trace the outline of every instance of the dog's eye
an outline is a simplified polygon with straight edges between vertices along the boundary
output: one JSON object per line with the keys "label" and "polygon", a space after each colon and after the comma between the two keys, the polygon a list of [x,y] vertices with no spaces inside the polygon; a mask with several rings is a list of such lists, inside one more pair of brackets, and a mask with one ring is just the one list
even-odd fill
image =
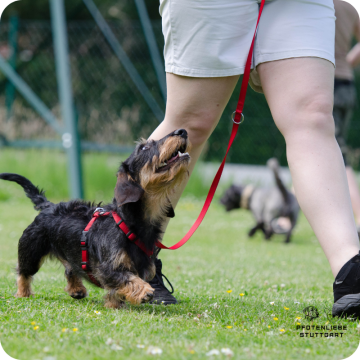
{"label": "dog's eye", "polygon": [[144,151],[149,149],[149,146],[144,146],[144,148],[143,146],[141,150],[143,150]]}

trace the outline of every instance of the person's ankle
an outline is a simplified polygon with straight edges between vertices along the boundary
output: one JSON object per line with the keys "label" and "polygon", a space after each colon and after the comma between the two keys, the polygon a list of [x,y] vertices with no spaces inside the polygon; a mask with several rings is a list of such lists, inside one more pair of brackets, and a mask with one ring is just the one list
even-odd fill
{"label": "person's ankle", "polygon": [[336,278],[340,271],[346,263],[350,260],[355,256],[359,254],[359,248],[354,247],[356,248],[348,249],[348,251],[342,253],[338,253],[336,257],[333,259],[329,259],[330,264],[331,268],[334,278]]}

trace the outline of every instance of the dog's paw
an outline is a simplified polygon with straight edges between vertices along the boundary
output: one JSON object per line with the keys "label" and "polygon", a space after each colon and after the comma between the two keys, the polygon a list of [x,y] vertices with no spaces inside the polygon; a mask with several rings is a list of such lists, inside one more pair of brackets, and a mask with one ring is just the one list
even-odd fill
{"label": "dog's paw", "polygon": [[75,292],[73,292],[69,294],[72,298],[77,299],[82,299],[86,297],[87,296],[87,292],[85,288],[84,290],[80,290]]}
{"label": "dog's paw", "polygon": [[155,291],[149,284],[145,282],[145,285],[141,292],[140,296],[141,298],[141,303],[146,303],[152,300],[154,296],[154,291]]}
{"label": "dog's paw", "polygon": [[152,292],[148,292],[146,293],[144,298],[142,299],[142,303],[146,303],[152,300],[154,296],[154,289]]}
{"label": "dog's paw", "polygon": [[255,234],[256,233],[256,229],[251,229],[248,233],[248,237],[253,237]]}
{"label": "dog's paw", "polygon": [[35,295],[30,291],[24,291],[22,292],[18,290],[16,294],[15,293],[14,297],[19,298],[27,298],[32,297]]}
{"label": "dog's paw", "polygon": [[121,309],[126,307],[126,306],[125,302],[114,300],[116,299],[107,299],[107,300],[104,305],[106,308],[113,309]]}
{"label": "dog's paw", "polygon": [[118,290],[118,296],[124,296],[126,300],[133,304],[139,304],[144,303],[149,301],[153,298],[153,294],[155,290],[146,282],[140,278],[135,275],[125,286]]}
{"label": "dog's paw", "polygon": [[88,296],[87,291],[85,287],[81,287],[75,288],[67,286],[64,290],[73,298],[76,299],[82,299]]}

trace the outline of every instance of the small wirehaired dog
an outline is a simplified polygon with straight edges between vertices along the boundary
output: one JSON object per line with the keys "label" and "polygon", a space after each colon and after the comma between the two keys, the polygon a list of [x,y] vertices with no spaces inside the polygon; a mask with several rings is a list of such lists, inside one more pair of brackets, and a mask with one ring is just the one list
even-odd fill
{"label": "small wirehaired dog", "polygon": [[244,186],[232,185],[224,194],[220,201],[225,207],[226,211],[242,208],[250,210],[255,218],[256,223],[254,227],[249,231],[248,236],[252,238],[258,229],[264,233],[265,239],[269,240],[275,232],[276,220],[280,217],[287,217],[291,223],[290,227],[286,232],[285,243],[291,242],[290,241],[293,230],[296,225],[300,208],[294,194],[287,190],[279,175],[279,166],[278,161],[274,158],[270,158],[267,163],[268,167],[273,171],[275,181],[277,186],[269,189],[257,187],[250,185]]}
{"label": "small wirehaired dog", "polygon": [[[174,190],[188,175],[188,166],[190,162],[189,143],[186,130],[178,129],[160,140],[141,140],[129,158],[122,163],[118,171],[113,203],[101,207],[107,212],[116,212],[122,219],[130,230],[139,238],[146,249],[153,250],[155,242],[160,238],[163,219],[175,216],[169,197]],[[83,231],[91,219],[96,206],[90,203],[78,200],[54,204],[47,200],[43,191],[33,185],[28,179],[16,174],[2,173],[0,179],[16,182],[24,188],[26,194],[40,212],[35,219],[25,230],[19,241],[18,248],[18,260],[17,297],[28,297],[32,294],[31,283],[33,276],[37,273],[47,256],[55,257],[64,265],[67,284],[65,290],[72,298],[79,299],[87,297],[87,291],[81,279],[89,280],[88,273],[82,269],[82,256],[80,242]],[[154,255],[149,256],[134,243],[129,240],[111,216],[99,216],[87,234],[88,263],[95,278],[102,288],[107,290],[105,306],[109,308],[121,308],[127,300],[134,305],[152,300],[154,290],[148,283],[155,275]]]}

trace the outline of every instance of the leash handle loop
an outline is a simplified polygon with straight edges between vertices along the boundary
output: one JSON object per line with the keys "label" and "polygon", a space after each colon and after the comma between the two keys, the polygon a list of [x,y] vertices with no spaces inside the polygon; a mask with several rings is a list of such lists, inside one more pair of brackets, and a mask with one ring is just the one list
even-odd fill
{"label": "leash handle loop", "polygon": [[176,250],[185,244],[191,237],[200,225],[206,214],[209,208],[221,177],[225,164],[228,153],[236,136],[239,126],[244,119],[243,110],[248,86],[250,75],[254,47],[258,26],[265,2],[265,0],[261,0],[261,4],[259,9],[259,13],[254,34],[248,55],[245,67],[239,98],[236,109],[233,115],[233,125],[227,149],[223,160],[215,176],[206,199],[203,207],[197,219],[188,232],[178,243],[170,247],[165,246],[158,240],[155,245],[161,249]]}

